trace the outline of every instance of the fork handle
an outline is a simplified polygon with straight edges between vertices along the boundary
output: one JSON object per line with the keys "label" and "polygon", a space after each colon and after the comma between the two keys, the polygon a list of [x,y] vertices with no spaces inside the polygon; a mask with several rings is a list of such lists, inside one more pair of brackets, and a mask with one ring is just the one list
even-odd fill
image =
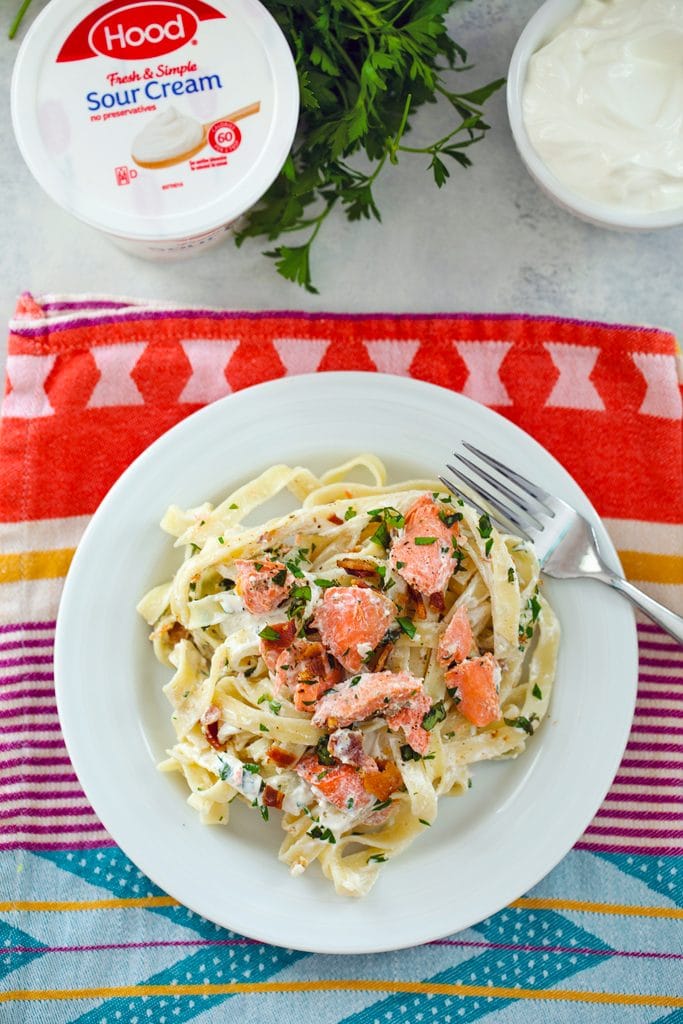
{"label": "fork handle", "polygon": [[665,630],[681,644],[683,644],[683,618],[648,596],[628,581],[619,576],[609,574],[605,580],[615,589],[622,593],[635,605],[651,619]]}

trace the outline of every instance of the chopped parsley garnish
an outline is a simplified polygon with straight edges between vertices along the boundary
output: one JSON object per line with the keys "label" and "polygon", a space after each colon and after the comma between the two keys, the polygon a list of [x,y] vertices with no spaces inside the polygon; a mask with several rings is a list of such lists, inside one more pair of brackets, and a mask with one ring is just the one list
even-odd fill
{"label": "chopped parsley garnish", "polygon": [[407,564],[403,561],[397,560],[396,565],[397,570],[403,569],[402,568]]}
{"label": "chopped parsley garnish", "polygon": [[483,514],[479,519],[478,525],[480,536],[483,538],[487,538],[491,536],[493,528],[489,517],[487,514]]}
{"label": "chopped parsley garnish", "polygon": [[290,594],[293,599],[298,602],[303,601],[305,602],[311,600],[311,589],[309,585],[300,585],[292,587]]}
{"label": "chopped parsley garnish", "polygon": [[271,711],[275,716],[279,715],[282,704],[274,700],[269,700],[268,703]]}
{"label": "chopped parsley garnish", "polygon": [[328,747],[329,736],[322,736],[316,745],[315,752],[319,763],[328,766],[334,764],[334,759],[330,753]]}
{"label": "chopped parsley garnish", "polygon": [[262,732],[269,732],[268,728],[265,724],[261,723],[259,725],[259,730]]}
{"label": "chopped parsley garnish", "polygon": [[514,583],[515,577],[515,571],[513,567],[509,567],[507,577],[509,583]]}
{"label": "chopped parsley garnish", "polygon": [[287,567],[291,573],[295,578],[304,578],[304,573],[300,568],[298,562],[291,560],[286,562]]}
{"label": "chopped parsley garnish", "polygon": [[360,675],[356,675],[351,679],[349,683],[350,687],[354,687],[358,685],[361,680],[361,676]]}
{"label": "chopped parsley garnish", "polygon": [[405,518],[398,510],[389,506],[368,511],[372,521],[381,521],[390,526],[396,529],[401,529],[405,524]]}
{"label": "chopped parsley garnish", "polygon": [[317,586],[323,589],[335,586],[335,582],[324,578],[318,578],[314,580],[314,581]]}
{"label": "chopped parsley garnish", "polygon": [[285,584],[287,576],[287,569],[285,568],[280,570],[273,575],[272,580],[276,585],[281,586]]}
{"label": "chopped parsley garnish", "polygon": [[445,706],[443,701],[437,701],[432,707],[430,711],[425,714],[422,721],[422,727],[428,731],[434,728],[435,725],[445,720],[446,716]]}
{"label": "chopped parsley garnish", "polygon": [[420,823],[427,827],[431,827],[431,822],[426,821],[425,819],[420,818],[418,819]]}
{"label": "chopped parsley garnish", "polygon": [[534,735],[533,721],[539,721],[538,716],[534,713],[528,718],[521,715],[513,719],[504,718],[504,723],[510,727],[521,729],[530,735]]}
{"label": "chopped parsley garnish", "polygon": [[281,639],[280,633],[271,626],[265,626],[257,635],[262,638],[267,640],[276,641]]}
{"label": "chopped parsley garnish", "polygon": [[344,520],[347,521],[353,518],[357,515],[357,511],[352,507],[348,507],[344,515]]}
{"label": "chopped parsley garnish", "polygon": [[306,833],[313,838],[328,842],[331,844],[336,844],[336,840],[332,831],[328,828],[322,828],[320,825],[316,825]]}
{"label": "chopped parsley garnish", "polygon": [[201,550],[200,546],[194,543],[191,544],[192,551],[193,553],[197,553]]}
{"label": "chopped parsley garnish", "polygon": [[382,810],[392,805],[392,801],[390,798],[380,802],[376,802],[372,809],[374,813],[375,812]]}
{"label": "chopped parsley garnish", "polygon": [[232,774],[232,768],[229,763],[224,761],[219,757],[219,761],[220,767],[218,773],[219,777],[222,781],[226,781],[231,778]]}
{"label": "chopped parsley garnish", "polygon": [[349,797],[346,803],[347,809],[352,809],[354,806],[354,799],[353,797]]}
{"label": "chopped parsley garnish", "polygon": [[245,770],[253,774],[259,773],[260,767],[257,763],[253,763],[245,762],[242,766],[244,770]]}
{"label": "chopped parsley garnish", "polygon": [[403,744],[400,748],[401,759],[405,762],[414,761],[418,761],[422,759],[421,755],[417,752],[408,744]]}
{"label": "chopped parsley garnish", "polygon": [[533,696],[537,699],[542,700],[543,698],[542,692],[538,685],[539,684],[535,684],[532,691]]}
{"label": "chopped parsley garnish", "polygon": [[491,551],[493,544],[493,537],[491,537],[486,540],[485,549],[485,555],[488,557]]}
{"label": "chopped parsley garnish", "polygon": [[410,618],[404,617],[400,617],[396,620],[402,632],[406,634],[409,638],[413,639],[416,634],[416,627],[414,623]]}
{"label": "chopped parsley garnish", "polygon": [[222,535],[217,538],[220,544],[224,544],[224,538]]}
{"label": "chopped parsley garnish", "polygon": [[229,507],[229,509],[234,510],[239,508],[239,505],[235,503],[231,503]]}
{"label": "chopped parsley garnish", "polygon": [[387,857],[383,854],[375,854],[368,857],[367,863],[375,862],[378,863],[382,863],[387,861]]}
{"label": "chopped parsley garnish", "polygon": [[414,544],[417,546],[426,546],[435,543],[437,538],[433,536],[420,536],[414,538]]}
{"label": "chopped parsley garnish", "polygon": [[461,521],[463,518],[463,514],[459,512],[453,512],[449,513],[444,510],[440,510],[438,514],[440,519],[446,526],[450,528],[457,522]]}
{"label": "chopped parsley garnish", "polygon": [[388,548],[391,540],[389,532],[385,523],[381,522],[374,534],[370,538],[371,541],[385,548]]}
{"label": "chopped parsley garnish", "polygon": [[532,616],[532,620],[534,623],[537,619],[541,610],[541,605],[536,594],[535,594],[528,600],[528,606],[531,612]]}
{"label": "chopped parsley garnish", "polygon": [[261,805],[259,808],[263,820],[267,822],[269,819],[269,810],[267,806]]}

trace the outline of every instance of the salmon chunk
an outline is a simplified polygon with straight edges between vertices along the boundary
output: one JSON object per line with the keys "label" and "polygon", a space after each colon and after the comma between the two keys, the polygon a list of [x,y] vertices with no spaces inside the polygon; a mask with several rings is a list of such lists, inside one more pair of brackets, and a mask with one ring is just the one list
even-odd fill
{"label": "salmon chunk", "polygon": [[460,662],[469,657],[474,643],[474,638],[468,614],[464,606],[460,606],[451,619],[439,643],[438,650],[439,661],[446,666],[454,662]]}
{"label": "salmon chunk", "polygon": [[406,515],[404,531],[392,541],[390,556],[391,565],[407,583],[425,597],[444,592],[457,563],[454,555],[453,540],[458,534],[457,521],[449,527],[440,516],[440,505],[429,495],[422,495],[411,507]]}
{"label": "salmon chunk", "polygon": [[236,590],[243,602],[246,609],[253,614],[269,612],[281,605],[288,596],[292,578],[287,568],[283,563],[267,560],[251,560],[241,559],[234,562],[237,570]]}
{"label": "salmon chunk", "polygon": [[499,719],[501,715],[499,694],[500,668],[493,655],[487,652],[482,656],[466,660],[445,672],[446,685],[451,690],[456,690],[459,697],[458,711],[469,721],[477,727],[484,727]]}
{"label": "salmon chunk", "polygon": [[295,639],[290,646],[281,652],[276,662],[274,676],[277,692],[290,691],[295,707],[299,711],[310,711],[321,696],[343,678],[343,671],[330,657],[322,644],[301,639]]}
{"label": "salmon chunk", "polygon": [[316,796],[321,796],[334,806],[342,810],[351,810],[355,813],[371,808],[376,802],[376,798],[364,788],[362,774],[358,768],[342,763],[328,766],[321,764],[314,753],[303,758],[296,767],[297,774],[311,786]]}
{"label": "salmon chunk", "polygon": [[407,672],[383,672],[360,675],[340,685],[335,691],[322,697],[315,709],[312,722],[318,726],[341,727],[379,715],[386,719],[388,727],[394,731],[402,727],[409,743],[419,752],[428,749],[429,736],[422,726],[422,720],[431,707],[431,701],[424,689],[421,681]]}
{"label": "salmon chunk", "polygon": [[319,630],[323,644],[348,671],[355,672],[360,670],[366,657],[381,641],[390,627],[397,613],[395,604],[385,595],[366,587],[351,586],[330,588],[325,591],[323,600],[317,607],[313,621],[314,627]]}
{"label": "salmon chunk", "polygon": [[271,677],[275,675],[277,662],[281,653],[288,648],[295,638],[297,627],[295,621],[290,621],[270,627],[273,632],[277,634],[277,639],[260,638],[260,651]]}

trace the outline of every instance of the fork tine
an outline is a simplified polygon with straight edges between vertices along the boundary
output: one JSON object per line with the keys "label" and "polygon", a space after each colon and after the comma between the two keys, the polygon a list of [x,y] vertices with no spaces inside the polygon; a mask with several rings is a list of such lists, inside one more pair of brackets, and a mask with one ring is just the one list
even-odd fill
{"label": "fork tine", "polygon": [[483,452],[470,443],[462,440],[463,446],[490,466],[498,471],[505,477],[511,480],[532,497],[549,507],[548,500],[552,497],[549,493],[497,460],[493,457]]}
{"label": "fork tine", "polygon": [[[523,524],[520,520],[496,499],[488,493],[483,491],[481,487],[473,482],[469,477],[460,470],[449,464],[447,468],[461,480],[476,494],[480,495],[503,516],[503,519],[514,525],[523,535],[528,536],[528,525]],[[492,519],[503,532],[509,532],[509,527],[500,518],[493,516],[470,498],[463,495],[466,501],[483,514]]]}
{"label": "fork tine", "polygon": [[[497,518],[493,516],[467,494],[459,489],[452,481],[440,475],[440,480],[450,492],[457,496],[477,510],[480,514],[489,516],[499,529],[507,532],[508,527]],[[447,467],[452,471],[456,472],[451,465]]]}
{"label": "fork tine", "polygon": [[[511,490],[504,483],[464,456],[456,452],[454,454],[457,459],[510,500],[513,504],[527,514],[529,518],[536,522],[538,526],[542,525],[538,515],[529,506],[525,498]],[[501,504],[500,510],[505,509],[505,514],[510,518],[510,514],[507,508]],[[493,500],[486,494],[487,500]]]}

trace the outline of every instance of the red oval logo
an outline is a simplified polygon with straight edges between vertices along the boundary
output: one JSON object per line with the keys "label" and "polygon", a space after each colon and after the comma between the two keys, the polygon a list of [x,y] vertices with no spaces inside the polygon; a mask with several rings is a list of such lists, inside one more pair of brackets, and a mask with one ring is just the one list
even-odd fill
{"label": "red oval logo", "polygon": [[102,17],[90,30],[89,42],[91,49],[103,56],[121,60],[154,59],[177,49],[191,41],[197,31],[198,20],[195,14],[186,7],[176,3],[157,0],[157,2],[137,3],[122,7]]}

